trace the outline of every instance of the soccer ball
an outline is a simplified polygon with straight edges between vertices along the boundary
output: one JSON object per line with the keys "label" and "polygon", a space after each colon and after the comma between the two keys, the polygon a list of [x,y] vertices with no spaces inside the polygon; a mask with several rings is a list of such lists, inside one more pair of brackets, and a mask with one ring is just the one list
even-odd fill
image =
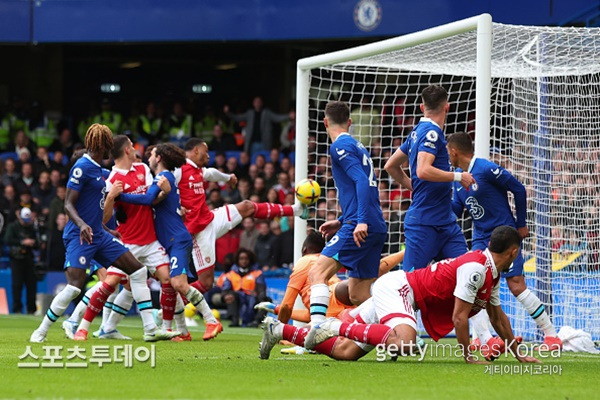
{"label": "soccer ball", "polygon": [[315,203],[318,199],[320,195],[321,191],[319,184],[317,182],[310,179],[305,179],[300,181],[296,187],[296,198],[303,204],[307,205],[311,205]]}
{"label": "soccer ball", "polygon": [[185,305],[184,310],[184,314],[186,318],[194,318],[196,315],[196,308],[193,304],[189,303]]}

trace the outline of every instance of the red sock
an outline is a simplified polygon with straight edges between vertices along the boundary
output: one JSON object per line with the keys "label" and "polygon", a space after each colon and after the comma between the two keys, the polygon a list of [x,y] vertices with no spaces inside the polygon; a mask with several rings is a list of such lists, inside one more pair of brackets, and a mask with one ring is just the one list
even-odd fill
{"label": "red sock", "polygon": [[161,295],[160,300],[161,307],[163,311],[163,320],[172,321],[174,316],[174,311],[176,303],[176,298],[177,294],[173,288],[170,283],[162,284],[162,291]]}
{"label": "red sock", "polygon": [[253,203],[255,208],[254,217],[258,219],[272,219],[277,217],[286,216],[294,216],[294,211],[291,205],[283,205],[272,203]]}
{"label": "red sock", "polygon": [[[304,346],[304,342],[305,338],[309,331],[309,328],[298,328],[291,325],[285,324],[283,328],[283,339],[287,340],[295,344],[300,346]],[[319,353],[324,355],[331,356],[335,343],[339,337],[334,337],[324,341],[316,346],[313,350]]]}
{"label": "red sock", "polygon": [[90,299],[83,318],[88,322],[92,322],[95,317],[102,311],[104,304],[109,296],[113,293],[115,289],[106,283],[104,281],[101,286],[94,293]]}
{"label": "red sock", "polygon": [[353,323],[355,324],[342,323],[340,329],[340,335],[356,341],[369,344],[375,346],[379,344],[385,344],[385,343],[392,329],[387,326],[380,324],[365,324]]}
{"label": "red sock", "polygon": [[180,294],[180,296],[185,306],[186,305],[189,303],[189,302],[186,297]]}
{"label": "red sock", "polygon": [[198,280],[194,282],[189,285],[193,287],[195,288],[202,294],[206,293],[209,290],[203,285]]}

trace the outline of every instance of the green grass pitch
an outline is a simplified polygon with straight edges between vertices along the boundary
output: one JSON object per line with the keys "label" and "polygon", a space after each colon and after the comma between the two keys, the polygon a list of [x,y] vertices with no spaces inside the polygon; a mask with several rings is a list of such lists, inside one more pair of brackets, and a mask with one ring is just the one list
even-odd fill
{"label": "green grass pitch", "polygon": [[[112,351],[114,345],[131,344],[134,348],[151,345],[142,341],[140,318],[126,318],[119,330],[135,339],[129,342],[103,341],[93,338],[82,344],[66,340],[60,327],[61,319],[51,330],[45,344],[31,344],[27,340],[40,321],[40,317],[0,316],[0,399],[48,399],[52,398],[71,399],[193,399],[360,399],[367,400],[390,399],[492,399],[499,398],[512,400],[531,399],[597,399],[600,356],[563,354],[561,358],[546,360],[544,364],[560,366],[563,373],[551,375],[490,375],[482,365],[467,365],[460,359],[453,357],[427,357],[422,362],[404,357],[395,362],[377,362],[374,352],[356,362],[338,362],[321,355],[284,356],[279,351],[282,347],[276,346],[269,360],[258,360],[258,345],[261,335],[261,329],[228,328],[215,340],[206,343],[201,340],[202,326],[192,329],[193,341],[181,343],[156,342],[156,366],[135,361],[132,368],[125,368],[122,363],[105,364],[102,368],[90,363],[87,368],[18,368],[19,358],[30,345],[33,353],[41,358],[45,353],[41,346],[63,346],[63,357],[66,362],[67,349],[76,346],[85,347],[88,360],[94,345],[109,345]],[[517,366],[516,360],[503,358],[494,365]],[[447,343],[456,343],[452,338]]]}

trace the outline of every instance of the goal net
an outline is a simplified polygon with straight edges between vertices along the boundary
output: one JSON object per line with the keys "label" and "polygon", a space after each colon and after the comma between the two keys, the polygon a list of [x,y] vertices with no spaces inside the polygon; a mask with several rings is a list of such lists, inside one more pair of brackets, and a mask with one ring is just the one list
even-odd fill
{"label": "goal net", "polygon": [[[299,62],[298,145],[302,160],[297,165],[296,180],[307,177],[317,180],[322,188],[322,197],[313,210],[314,216],[307,224],[316,228],[325,221],[337,217],[340,212],[328,157],[329,141],[322,122],[324,105],[331,100],[341,100],[349,103],[353,123],[351,133],[369,149],[378,175],[382,209],[389,229],[384,255],[401,250],[403,242],[403,217],[410,204],[410,193],[399,187],[383,170],[384,163],[409,134],[422,115],[419,108],[421,90],[432,83],[442,85],[449,92],[451,107],[444,133],[468,132],[475,138],[477,156],[487,156],[510,171],[527,188],[528,202],[527,222],[531,235],[523,243],[527,285],[545,304],[557,329],[566,325],[589,332],[595,340],[600,339],[600,168],[600,29],[515,26],[493,23],[491,47],[486,53],[477,48],[477,25],[470,29],[415,38],[414,43],[397,44],[390,49],[358,49],[355,56],[348,50],[322,58],[313,58],[315,66]],[[502,307],[510,318],[515,333],[530,341],[542,338],[534,321],[509,291],[503,278],[501,290]],[[472,230],[470,219],[466,213],[459,220],[469,244]],[[489,75],[478,75],[478,67],[486,67],[486,60]],[[481,94],[487,80],[491,83],[484,100]],[[301,140],[303,123],[309,126]],[[307,151],[305,165],[303,151]]]}

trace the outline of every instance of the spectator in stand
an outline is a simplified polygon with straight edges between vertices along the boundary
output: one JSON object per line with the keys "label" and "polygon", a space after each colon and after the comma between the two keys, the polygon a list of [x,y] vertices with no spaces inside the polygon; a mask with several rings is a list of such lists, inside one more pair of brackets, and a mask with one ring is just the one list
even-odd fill
{"label": "spectator in stand", "polygon": [[278,268],[285,268],[292,269],[294,261],[293,255],[294,251],[294,218],[283,217],[281,225],[285,222],[286,230],[281,229],[282,232],[277,236],[274,247],[274,255],[275,263]]}
{"label": "spectator in stand", "polygon": [[213,162],[214,160],[214,168],[215,168],[224,173],[227,173],[228,170],[226,164],[226,158],[224,153],[222,152],[218,152],[219,153],[216,153]]}
{"label": "spectator in stand", "polygon": [[267,194],[267,202],[277,204],[282,204],[279,200],[279,196],[277,191],[275,189],[271,188],[269,188]]}
{"label": "spectator in stand", "polygon": [[30,162],[22,163],[20,177],[16,180],[14,184],[15,188],[18,193],[23,193],[25,190],[30,191],[35,181],[33,173],[33,167]]}
{"label": "spectator in stand", "polygon": [[65,260],[65,251],[64,243],[62,239],[62,235],[67,222],[67,216],[63,213],[56,214],[55,220],[51,220],[52,226],[49,230],[46,261],[48,270],[57,271],[63,271]]}
{"label": "spectator in stand", "polygon": [[49,150],[53,152],[61,151],[65,157],[69,158],[72,156],[76,142],[70,129],[64,128],[61,132],[59,137],[52,145]]}
{"label": "spectator in stand", "polygon": [[255,226],[255,222],[253,217],[245,217],[242,222],[243,230],[240,237],[240,248],[254,249],[259,233]]}
{"label": "spectator in stand", "polygon": [[256,195],[259,199],[259,202],[266,202],[267,200],[267,190],[263,178],[259,176],[258,176],[254,179],[254,183],[252,191],[252,195]]}
{"label": "spectator in stand", "polygon": [[290,169],[293,168],[291,161],[288,157],[284,157],[281,161],[280,165],[281,169],[282,172],[286,172],[289,173]]}
{"label": "spectator in stand", "polygon": [[250,181],[250,182],[254,182],[254,181],[259,175],[259,171],[256,165],[255,164],[251,164],[249,167],[248,172],[248,177]]}
{"label": "spectator in stand", "polygon": [[244,135],[244,151],[252,155],[259,151],[267,150],[273,147],[273,124],[283,122],[288,120],[293,116],[291,112],[287,114],[276,114],[269,109],[264,107],[262,97],[256,96],[253,100],[251,109],[249,109],[244,113],[235,115],[231,113],[227,104],[224,108],[224,113],[237,122],[246,122],[246,127]]}
{"label": "spectator in stand", "polygon": [[371,139],[375,137],[380,137],[381,123],[381,112],[371,104],[372,96],[363,95],[359,107],[353,109],[350,115],[350,119],[353,121],[349,132],[369,150],[371,146]]}
{"label": "spectator in stand", "polygon": [[17,154],[18,155],[18,159],[19,165],[23,165],[22,164],[27,162],[31,162],[31,152],[26,148],[20,148]]}
{"label": "spectator in stand", "polygon": [[239,176],[238,174],[238,178],[248,177],[248,172],[250,165],[250,156],[245,152],[241,152],[240,155],[239,160],[239,164],[238,166],[241,171]]}
{"label": "spectator in stand", "polygon": [[13,152],[19,154],[26,149],[31,155],[33,153],[34,149],[33,145],[27,136],[24,130],[18,130],[15,135]]}
{"label": "spectator in stand", "polygon": [[56,195],[56,190],[51,184],[49,171],[42,171],[39,176],[37,184],[33,185],[32,189],[31,189],[33,200],[36,205],[41,211],[42,214],[48,215],[49,211],[49,207],[52,200]]}
{"label": "spectator in stand", "polygon": [[267,162],[264,167],[262,176],[263,176],[266,188],[270,188],[277,184],[278,179],[275,173],[275,168],[272,162]]}
{"label": "spectator in stand", "polygon": [[18,202],[15,208],[12,210],[13,214],[17,215],[21,208],[29,208],[33,213],[37,215],[37,211],[38,211],[37,207],[33,201],[31,193],[29,189],[26,190],[19,194],[18,195]]}
{"label": "spectator in stand", "polygon": [[277,237],[270,231],[269,223],[263,221],[258,224],[258,230],[259,234],[256,240],[254,251],[259,266],[264,270],[268,270],[275,266],[274,253],[274,245]]}
{"label": "spectator in stand", "polygon": [[191,137],[193,128],[192,117],[190,114],[185,113],[184,108],[182,103],[178,101],[173,104],[173,111],[167,122],[168,128],[168,137],[167,139],[173,142],[180,142],[185,141]]}
{"label": "spectator in stand", "polygon": [[293,109],[289,114],[289,120],[283,124],[280,136],[280,141],[282,149],[286,154],[290,152],[295,151],[296,129],[296,114]]}
{"label": "spectator in stand", "polygon": [[213,129],[213,137],[210,143],[209,148],[213,151],[220,152],[233,151],[238,150],[238,147],[233,136],[229,134],[224,133],[222,126],[220,124],[216,124]]}
{"label": "spectator in stand", "polygon": [[16,220],[17,218],[15,211],[18,207],[18,202],[16,192],[12,184],[4,186],[3,196],[0,197],[0,211],[4,219],[4,227],[3,231],[5,231],[8,224]]}
{"label": "spectator in stand", "polygon": [[57,136],[56,123],[44,115],[44,111],[40,102],[34,101],[30,109],[30,117],[28,120],[28,127],[26,131],[30,139],[31,139],[35,146],[40,147],[48,147],[53,143]]}
{"label": "spectator in stand", "polygon": [[156,144],[160,139],[163,133],[163,122],[155,103],[151,101],[147,103],[145,114],[139,117],[139,128],[141,137],[150,144]]}
{"label": "spectator in stand", "polygon": [[206,106],[204,111],[204,115],[199,119],[198,123],[196,123],[195,128],[196,136],[198,137],[207,143],[210,143],[212,139],[213,131],[215,125],[219,124],[219,120],[215,114],[214,109],[210,106]]}
{"label": "spectator in stand", "polygon": [[49,206],[48,219],[48,230],[51,231],[54,227],[54,225],[59,214],[64,214],[64,203],[66,192],[66,187],[63,185],[61,185],[56,188],[56,193],[55,197],[51,201]]}
{"label": "spectator in stand", "polygon": [[10,256],[12,283],[13,304],[12,309],[12,313],[21,313],[23,306],[21,299],[23,286],[26,286],[27,296],[27,314],[33,314],[36,310],[36,303],[37,285],[34,267],[34,257],[33,250],[39,246],[37,239],[37,233],[34,227],[33,212],[28,208],[22,208],[19,212],[17,221],[12,222],[7,228],[4,239],[5,243],[10,247]]}
{"label": "spectator in stand", "polygon": [[288,173],[284,172],[280,172],[277,177],[278,183],[272,187],[278,192],[279,202],[283,204],[285,202],[285,198],[287,194],[296,192],[294,188],[291,184],[290,179]]}
{"label": "spectator in stand", "polygon": [[108,98],[103,98],[101,102],[101,112],[94,117],[92,123],[97,123],[108,126],[115,136],[116,135],[121,134],[122,122],[122,118],[121,114],[116,112],[112,110],[112,104]]}
{"label": "spectator in stand", "polygon": [[227,159],[226,168],[229,174],[234,174],[237,176],[243,176],[243,172],[240,167],[239,168],[238,162],[236,157],[230,157]]}
{"label": "spectator in stand", "polygon": [[269,154],[269,160],[268,162],[272,163],[274,167],[277,174],[281,172],[280,159],[280,152],[278,148],[272,148]]}
{"label": "spectator in stand", "polygon": [[48,172],[53,169],[57,169],[59,166],[56,162],[50,159],[48,151],[46,147],[38,147],[36,154],[36,161],[32,162],[33,167],[33,171],[35,176],[39,176],[41,172],[45,171]]}
{"label": "spectator in stand", "polygon": [[206,200],[207,204],[211,210],[213,210],[223,206],[224,202],[221,196],[221,193],[219,189],[215,189],[210,191],[209,195]]}
{"label": "spectator in stand", "polygon": [[50,173],[50,177],[51,185],[55,188],[59,187],[63,181],[63,177],[61,175],[60,171],[57,169],[53,169]]}
{"label": "spectator in stand", "polygon": [[16,169],[16,165],[15,161],[11,158],[7,158],[4,164],[4,171],[1,176],[1,183],[4,187],[8,186],[12,186],[17,181],[20,176]]}
{"label": "spectator in stand", "polygon": [[247,179],[243,178],[238,181],[237,189],[239,196],[241,200],[248,200],[252,194],[250,181]]}
{"label": "spectator in stand", "polygon": [[234,258],[234,264],[229,272],[220,276],[216,284],[222,289],[222,298],[227,305],[228,313],[231,317],[232,322],[229,327],[258,327],[257,314],[253,307],[258,303],[267,300],[266,295],[266,285],[264,277],[261,270],[255,262],[255,257],[253,253],[246,249],[240,248]]}
{"label": "spectator in stand", "polygon": [[260,154],[255,158],[254,165],[255,165],[257,169],[259,174],[263,174],[264,173],[264,169],[266,162],[266,158],[261,154]]}

